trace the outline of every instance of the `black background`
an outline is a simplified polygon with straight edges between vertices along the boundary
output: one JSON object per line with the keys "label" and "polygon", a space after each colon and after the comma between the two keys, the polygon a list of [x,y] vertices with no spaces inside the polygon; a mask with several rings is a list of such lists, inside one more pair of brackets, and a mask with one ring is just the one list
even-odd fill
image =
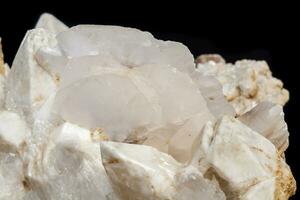
{"label": "black background", "polygon": [[[120,25],[138,28],[150,32],[159,39],[180,41],[189,47],[194,56],[204,53],[219,53],[224,56],[227,61],[233,62],[238,59],[250,59],[265,60],[269,63],[274,76],[282,80],[285,86],[290,92],[290,101],[285,107],[285,115],[290,133],[290,145],[286,154],[287,162],[291,167],[296,180],[300,181],[300,166],[298,160],[298,153],[300,149],[300,133],[299,106],[300,102],[298,68],[300,57],[298,48],[299,44],[299,16],[297,12],[297,6],[289,2],[256,4],[244,1],[240,3],[222,4],[218,2],[205,2],[192,3],[185,1],[168,3],[149,1],[142,1],[134,3],[125,2],[121,3],[116,1],[109,4],[103,1],[96,3],[87,1],[69,2],[41,1],[35,4],[11,2],[10,6],[0,3],[0,34],[6,61],[11,64],[20,43],[27,30],[33,28],[40,14],[44,12],[50,12],[70,26],[78,24],[99,24]],[[300,199],[295,196],[291,199]]]}

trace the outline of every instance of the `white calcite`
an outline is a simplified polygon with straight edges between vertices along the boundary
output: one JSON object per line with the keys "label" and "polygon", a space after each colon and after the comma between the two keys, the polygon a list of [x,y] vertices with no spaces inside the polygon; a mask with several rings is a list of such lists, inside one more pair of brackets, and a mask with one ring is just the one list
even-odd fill
{"label": "white calcite", "polygon": [[24,178],[22,156],[24,149],[26,145],[25,141],[27,140],[30,135],[30,132],[25,123],[17,114],[6,111],[0,111],[0,199],[11,199],[22,200],[26,193],[26,188],[23,183]]}
{"label": "white calcite", "polygon": [[194,79],[196,83],[200,89],[201,93],[205,99],[209,110],[215,117],[219,117],[225,115],[234,116],[237,114],[236,113],[232,105],[229,104],[222,91],[222,86],[218,80],[215,78],[216,77],[203,75],[199,73],[194,73]]}
{"label": "white calcite", "polygon": [[279,152],[284,152],[288,146],[288,140],[289,134],[286,123],[284,119],[284,114],[282,106],[273,103],[267,102],[262,102],[255,107],[251,110],[238,118],[241,121],[249,127],[269,139],[275,146]]}
{"label": "white calcite", "polygon": [[6,102],[6,108],[15,111],[23,117],[25,117],[28,122],[34,121],[34,115],[43,104],[49,96],[55,92],[56,86],[50,75],[43,69],[39,65],[36,61],[34,55],[41,47],[55,45],[55,35],[43,29],[35,29],[27,32],[27,33],[21,45],[13,62],[11,72],[8,76],[6,86],[7,91]]}
{"label": "white calcite", "polygon": [[225,63],[222,58],[217,59],[210,56],[206,57],[203,54],[202,57],[198,59],[197,68],[198,71],[205,75],[209,75],[214,76],[220,81],[223,87],[223,92],[227,99],[235,109],[238,115],[240,115],[252,109],[258,103],[263,101],[267,101],[278,104],[283,106],[287,102],[289,98],[289,94],[287,90],[283,88],[283,84],[280,80],[273,77],[268,65],[265,61],[261,61],[245,60],[238,61],[234,64],[229,63]]}
{"label": "white calcite", "polygon": [[30,189],[37,193],[40,199],[104,199],[116,199],[114,195],[101,161],[101,156],[99,153],[99,141],[94,142],[90,131],[69,123],[65,123],[53,130],[45,141],[37,146],[38,150],[34,153],[28,154],[27,177],[28,185],[30,185]]}
{"label": "white calcite", "polygon": [[199,147],[202,134],[202,130],[204,126],[207,121],[214,121],[215,119],[213,115],[199,113],[196,115],[179,124],[171,124],[154,129],[147,132],[143,135],[144,137],[139,140],[142,144],[154,147],[160,151],[170,154],[174,158],[178,161],[182,163],[188,163],[192,160],[195,153]]}
{"label": "white calcite", "polygon": [[182,168],[177,174],[176,177],[176,191],[175,198],[173,199],[180,200],[200,199],[211,200],[224,200],[227,198],[226,197],[224,193],[220,188],[217,182],[209,180],[203,177],[203,176],[196,168],[189,166]]}
{"label": "white calcite", "polygon": [[68,27],[60,21],[54,16],[48,13],[45,13],[41,15],[35,27],[36,28],[42,28],[48,31],[52,32],[56,34],[63,31],[68,29]]}
{"label": "white calcite", "polygon": [[212,182],[203,178],[200,172],[193,167],[185,167],[181,164],[177,162],[169,155],[162,153],[151,147],[140,145],[109,142],[101,142],[101,150],[104,166],[114,186],[115,191],[122,199],[141,200],[162,200],[166,199],[175,200],[193,199],[195,197],[204,197],[208,200],[212,199],[217,200],[225,199],[224,193]]}
{"label": "white calcite", "polygon": [[[255,199],[264,199],[266,196],[273,197],[269,199],[286,199],[295,192],[295,181],[288,166],[284,164],[284,160],[274,146],[270,141],[243,124],[236,119],[225,116],[214,125],[211,123],[207,125],[211,127],[205,129],[203,134],[210,138],[209,144],[204,145],[203,151],[204,153],[198,157],[199,160],[204,159],[209,163],[211,171],[206,171],[207,174],[214,173],[219,180],[221,187],[229,199],[239,199],[241,195],[245,197],[240,199],[249,199],[249,196]],[[272,184],[267,190],[263,189],[266,184]],[[282,173],[285,175],[283,179]]]}
{"label": "white calcite", "polygon": [[[45,78],[44,85],[40,84],[36,85],[39,81],[27,76],[23,76],[24,81],[16,79],[19,72],[12,73],[9,83],[13,87],[8,95],[6,104],[9,109],[20,108],[24,112],[28,112],[33,115],[30,120],[37,118],[35,108],[39,108],[51,95],[55,95],[51,112],[63,119],[90,129],[101,127],[115,140],[122,141],[139,130],[152,128],[164,124],[181,122],[200,112],[207,113],[211,112],[208,107],[197,83],[190,74],[195,73],[192,56],[186,47],[179,43],[159,41],[155,39],[148,33],[129,28],[102,26],[78,26],[59,33],[56,37],[50,32],[47,36],[45,29],[36,29],[30,32],[18,53],[31,51],[31,46],[36,46],[36,51],[32,52],[35,56],[30,62],[28,68],[41,73],[40,77]],[[34,90],[27,98],[17,99],[14,93]],[[17,56],[13,64],[15,69],[19,69],[18,64],[24,56]],[[42,34],[48,40],[38,41]],[[20,82],[20,87],[16,87],[12,82]],[[37,42],[29,38],[37,38]],[[89,37],[94,32],[94,38]],[[53,78],[49,81],[49,75]],[[33,108],[28,110],[28,106]],[[27,85],[23,82],[29,82]],[[98,43],[91,42],[93,40]]]}
{"label": "white calcite", "polygon": [[289,168],[284,159],[284,152],[288,146],[288,133],[282,107],[288,99],[288,92],[282,88],[282,83],[273,77],[266,63],[246,60],[230,64],[218,55],[201,55],[196,61],[186,46],[178,42],[158,40],[149,33],[135,29],[115,26],[89,25],[81,25],[69,28],[52,15],[46,13],[41,16],[34,29],[27,32],[13,61],[11,71],[4,61],[0,45],[0,199],[33,200],[79,199],[116,200],[189,200],[194,199],[217,200],[285,200],[295,193],[295,181]]}
{"label": "white calcite", "polygon": [[22,147],[30,135],[30,131],[25,122],[16,114],[11,112],[5,111],[0,111],[0,144],[5,144],[16,151]]}
{"label": "white calcite", "polygon": [[23,199],[26,193],[26,189],[24,186],[22,181],[24,176],[23,177],[23,172],[22,170],[23,166],[22,161],[18,155],[13,152],[7,152],[7,150],[3,151],[4,145],[0,142],[1,147],[0,150],[0,199],[6,200],[10,199],[21,200]]}
{"label": "white calcite", "polygon": [[185,122],[176,132],[171,138],[170,138],[168,151],[170,155],[171,155],[179,161],[183,163],[187,162],[192,159],[192,157],[197,148],[199,141],[200,141],[201,131],[203,127],[205,122],[210,121],[215,119],[213,117],[206,114],[198,114],[193,117]]}

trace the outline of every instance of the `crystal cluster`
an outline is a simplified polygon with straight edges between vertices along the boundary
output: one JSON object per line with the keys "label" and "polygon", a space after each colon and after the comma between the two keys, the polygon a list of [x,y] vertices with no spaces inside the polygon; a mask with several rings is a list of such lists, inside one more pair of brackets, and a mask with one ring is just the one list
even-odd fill
{"label": "crystal cluster", "polygon": [[289,167],[285,162],[284,153],[288,145],[288,132],[282,108],[288,99],[288,92],[282,88],[282,83],[273,77],[266,63],[262,61],[241,60],[233,64],[225,63],[224,59],[217,55],[201,55],[196,61],[186,46],[178,42],[157,40],[149,33],[135,29],[115,26],[81,25],[69,28],[50,14],[43,14],[39,20],[35,28],[28,31],[15,57],[11,69],[4,63],[1,51],[0,58],[0,199],[31,200],[74,200],[78,199],[101,200],[251,200],[287,200],[296,190],[295,181]]}
{"label": "crystal cluster", "polygon": [[259,102],[267,101],[278,104],[283,106],[289,100],[289,94],[287,90],[283,88],[283,83],[279,80],[273,77],[268,65],[265,61],[242,60],[238,61],[234,64],[226,63],[224,59],[218,55],[203,55],[198,57],[197,62],[197,70],[208,76],[214,76],[219,80],[223,87],[223,93],[226,98],[235,109],[237,114],[241,115],[249,111],[256,106]]}

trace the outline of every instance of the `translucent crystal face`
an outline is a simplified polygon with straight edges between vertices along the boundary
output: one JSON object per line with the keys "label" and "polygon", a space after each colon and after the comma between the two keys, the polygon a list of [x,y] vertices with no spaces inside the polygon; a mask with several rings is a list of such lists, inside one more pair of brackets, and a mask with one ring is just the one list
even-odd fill
{"label": "translucent crystal face", "polygon": [[35,29],[28,31],[20,47],[10,70],[3,60],[3,56],[0,47],[0,199],[33,200],[55,199],[126,200],[189,200],[194,199],[219,200],[288,199],[295,191],[295,182],[289,168],[284,159],[284,152],[288,146],[288,133],[283,114],[282,107],[288,96],[281,83],[272,77],[265,62],[243,61],[228,65],[220,55],[202,55],[197,60],[197,70],[192,55],[184,45],[177,42],[156,40],[150,33],[135,29],[114,26],[84,25],[69,28],[50,14],[43,14]]}
{"label": "translucent crystal face", "polygon": [[138,130],[154,127],[163,124],[182,122],[198,112],[209,112],[199,89],[196,84],[189,75],[194,70],[193,57],[185,46],[175,42],[165,42],[154,39],[151,34],[128,28],[105,26],[78,26],[60,33],[56,36],[57,44],[51,47],[41,47],[36,54],[36,59],[41,67],[48,71],[57,82],[58,88],[55,99],[53,112],[60,115],[63,119],[90,129],[101,127],[114,139],[121,141]]}

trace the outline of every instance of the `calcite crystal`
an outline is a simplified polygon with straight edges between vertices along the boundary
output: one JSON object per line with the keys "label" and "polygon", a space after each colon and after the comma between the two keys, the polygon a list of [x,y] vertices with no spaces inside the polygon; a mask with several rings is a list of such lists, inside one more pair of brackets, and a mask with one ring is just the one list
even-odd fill
{"label": "calcite crystal", "polygon": [[187,47],[180,43],[155,39],[150,33],[131,28],[95,25],[81,25],[69,28],[52,15],[46,13],[41,16],[35,28],[27,32],[13,62],[11,69],[4,63],[2,51],[0,51],[0,199],[33,200],[81,199],[100,200],[189,200],[197,199],[214,200],[285,200],[295,193],[296,184],[290,169],[284,158],[284,153],[288,146],[289,134],[282,107],[288,99],[288,94],[279,80],[272,77],[268,65],[263,61],[239,61],[234,64],[227,63],[220,55],[202,55],[195,60]]}
{"label": "calcite crystal", "polygon": [[221,56],[208,54],[199,56],[197,60],[197,70],[206,75],[215,76],[219,80],[223,87],[223,92],[227,99],[235,109],[238,115],[241,115],[250,110],[260,102],[267,101],[278,104],[283,106],[289,100],[289,94],[287,90],[283,88],[283,84],[280,80],[273,77],[268,65],[265,61],[244,60],[238,61],[234,64],[229,63],[225,63],[225,60]]}

